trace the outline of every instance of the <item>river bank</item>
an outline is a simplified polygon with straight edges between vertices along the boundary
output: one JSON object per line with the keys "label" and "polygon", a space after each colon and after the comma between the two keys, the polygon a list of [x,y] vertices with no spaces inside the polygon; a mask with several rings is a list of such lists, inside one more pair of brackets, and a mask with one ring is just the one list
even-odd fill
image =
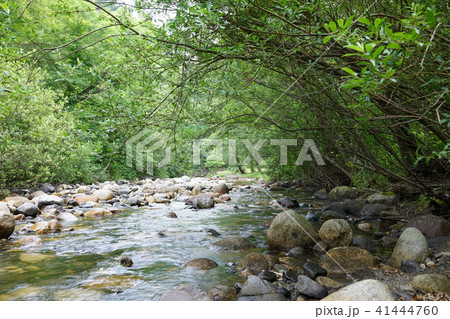
{"label": "river bank", "polygon": [[[339,187],[330,191],[305,189],[291,183],[269,183],[259,180],[239,177],[219,178],[192,178],[186,176],[175,179],[107,182],[88,185],[43,185],[40,190],[28,190],[0,201],[1,220],[3,239],[0,244],[0,299],[5,300],[299,300],[347,300],[368,298],[381,300],[448,299],[449,287],[449,228],[447,220],[421,212],[411,203],[399,203],[395,195],[374,190]],[[361,296],[360,289],[375,292],[369,296]]]}

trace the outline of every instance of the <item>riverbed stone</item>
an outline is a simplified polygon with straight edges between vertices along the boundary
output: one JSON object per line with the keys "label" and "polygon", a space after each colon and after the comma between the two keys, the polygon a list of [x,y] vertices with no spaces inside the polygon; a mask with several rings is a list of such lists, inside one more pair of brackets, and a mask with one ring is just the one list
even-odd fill
{"label": "riverbed stone", "polygon": [[272,284],[268,282],[257,276],[250,275],[238,294],[238,297],[247,296],[253,296],[269,294],[275,294],[279,291],[278,290],[275,285]]}
{"label": "riverbed stone", "polygon": [[421,269],[418,263],[408,260],[404,260],[401,262],[400,269],[401,271],[407,273],[412,274],[417,273],[421,271]]}
{"label": "riverbed stone", "polygon": [[20,238],[17,243],[21,245],[27,246],[38,245],[42,244],[42,239],[38,236],[26,236],[21,238]]}
{"label": "riverbed stone", "polygon": [[72,213],[66,212],[60,212],[56,217],[56,218],[58,221],[67,222],[73,222],[78,220],[78,218],[74,215]]}
{"label": "riverbed stone", "polygon": [[424,275],[419,275],[414,278],[411,283],[412,287],[417,291],[429,293],[435,292],[439,292],[443,293],[450,294],[450,280],[446,276],[438,274],[422,274]]}
{"label": "riverbed stone", "polygon": [[207,294],[207,293],[201,290],[191,286],[183,285],[162,294],[159,301],[210,301],[211,299]]}
{"label": "riverbed stone", "polygon": [[426,239],[423,235],[418,228],[410,227],[405,229],[399,238],[391,256],[389,260],[389,264],[394,267],[399,268],[403,260],[408,260],[413,261],[419,263],[423,262],[427,258],[429,253],[429,249],[428,244]]}
{"label": "riverbed stone", "polygon": [[205,258],[199,258],[188,261],[183,267],[184,268],[190,268],[194,269],[207,270],[212,269],[217,267],[218,265],[217,263],[209,259]]}
{"label": "riverbed stone", "polygon": [[378,203],[374,203],[376,204],[365,204],[362,209],[361,211],[361,215],[364,216],[369,217],[378,216],[382,213],[380,212],[386,211],[390,209],[390,207],[386,205]]}
{"label": "riverbed stone", "polygon": [[84,217],[101,217],[105,216],[112,215],[111,211],[108,210],[104,208],[97,208],[90,210],[84,213]]}
{"label": "riverbed stone", "polygon": [[433,215],[424,215],[422,216],[418,216],[414,218],[406,224],[406,227],[414,227],[418,229],[426,236],[434,237],[441,236],[446,236],[450,234],[450,222],[442,217]]}
{"label": "riverbed stone", "polygon": [[5,213],[9,214],[11,213],[9,208],[6,202],[0,202],[0,213]]}
{"label": "riverbed stone", "polygon": [[309,221],[304,216],[293,210],[289,210],[279,213],[273,220],[268,231],[267,238],[268,243],[271,247],[283,250],[288,250],[295,247],[301,247],[305,248],[314,246],[314,242],[318,240],[318,235]]}
{"label": "riverbed stone", "polygon": [[45,196],[40,196],[38,200],[38,208],[41,209],[47,206],[52,205],[57,205],[62,206],[64,205],[64,201],[63,198],[53,195],[43,195]]}
{"label": "riverbed stone", "polygon": [[247,270],[251,271],[252,273],[256,275],[263,271],[273,267],[277,262],[277,258],[271,255],[267,254],[260,253],[254,252],[256,253],[251,253],[245,256],[239,264],[238,269],[242,271]]}
{"label": "riverbed stone", "polygon": [[75,199],[76,202],[80,205],[84,203],[93,202],[95,203],[98,202],[98,198],[94,196],[87,195],[83,195],[81,196],[77,196]]}
{"label": "riverbed stone", "polygon": [[207,209],[212,208],[215,206],[215,202],[213,197],[205,195],[201,195],[199,196],[195,196],[188,199],[184,204],[189,205],[193,208],[198,209]]}
{"label": "riverbed stone", "polygon": [[376,258],[372,255],[366,250],[356,247],[336,247],[329,250],[320,263],[321,267],[325,268],[329,273],[339,273],[352,272],[357,270],[366,268],[371,267],[375,267],[377,264]]}
{"label": "riverbed stone", "polygon": [[94,191],[92,195],[98,199],[96,200],[103,201],[107,201],[113,198],[114,198],[114,194],[111,190],[107,189],[101,189]]}
{"label": "riverbed stone", "polygon": [[327,296],[328,293],[326,288],[325,288],[317,282],[316,282],[307,276],[303,275],[300,275],[297,280],[295,287],[300,293],[310,297],[313,298],[321,299]]}
{"label": "riverbed stone", "polygon": [[318,277],[321,276],[326,276],[327,274],[327,270],[319,266],[318,264],[310,262],[308,262],[303,265],[303,270],[305,275],[314,280]]}
{"label": "riverbed stone", "polygon": [[349,246],[352,242],[352,231],[351,227],[347,221],[343,219],[330,219],[325,222],[321,227],[319,231],[319,236],[324,243],[330,248],[336,247]]}
{"label": "riverbed stone", "polygon": [[329,290],[334,289],[338,289],[344,287],[342,286],[346,286],[344,284],[337,281],[328,277],[322,276],[320,276],[316,278],[316,281],[324,287]]}
{"label": "riverbed stone", "polygon": [[240,251],[255,248],[255,245],[248,240],[248,239],[241,237],[233,237],[231,238],[226,238],[216,242],[212,244],[212,245],[220,250],[229,251]]}
{"label": "riverbed stone", "polygon": [[354,200],[350,199],[346,199],[343,203],[343,209],[344,213],[355,216],[355,215],[359,215],[364,205],[364,200],[360,200],[358,199]]}
{"label": "riverbed stone", "polygon": [[377,193],[370,195],[365,199],[370,203],[373,204],[377,203],[382,204],[389,206],[391,206],[397,199],[395,194],[391,193],[383,193],[377,192]]}
{"label": "riverbed stone", "polygon": [[327,189],[322,189],[318,191],[313,194],[314,197],[320,199],[324,200],[327,199],[328,199],[328,194],[326,190]]}
{"label": "riverbed stone", "polygon": [[289,257],[299,258],[303,256],[305,253],[305,249],[302,247],[295,247],[291,249],[290,249],[286,255]]}
{"label": "riverbed stone", "polygon": [[78,187],[76,191],[78,193],[90,193],[91,191],[91,187],[83,185],[83,186]]}
{"label": "riverbed stone", "polygon": [[118,260],[118,261],[122,266],[127,267],[131,267],[133,264],[133,262],[131,258],[127,256],[120,256]]}
{"label": "riverbed stone", "polygon": [[209,298],[210,298],[215,301],[231,301],[236,299],[237,294],[236,293],[236,289],[233,287],[229,287],[224,285],[220,285],[207,292]]}
{"label": "riverbed stone", "polygon": [[213,192],[219,193],[221,195],[229,193],[229,188],[226,183],[221,183],[219,184],[213,188]]}
{"label": "riverbed stone", "polygon": [[35,217],[39,214],[39,210],[37,206],[34,204],[30,202],[27,202],[18,207],[14,214],[16,215],[21,214],[22,214],[28,217]]}
{"label": "riverbed stone", "polygon": [[13,208],[16,209],[23,204],[30,201],[27,198],[19,196],[14,196],[10,197],[6,197],[4,200],[4,202],[6,202],[8,206]]}
{"label": "riverbed stone", "polygon": [[278,200],[279,204],[283,207],[290,208],[298,208],[299,206],[299,205],[298,201],[294,198],[289,196],[285,196]]}
{"label": "riverbed stone", "polygon": [[4,212],[0,212],[0,239],[7,239],[11,236],[14,231],[15,227],[15,222],[14,217],[10,213]]}
{"label": "riverbed stone", "polygon": [[322,301],[393,301],[395,300],[387,285],[379,281],[372,279],[366,279],[368,280],[363,280],[344,287],[322,299]]}
{"label": "riverbed stone", "polygon": [[357,188],[353,187],[345,186],[337,186],[330,191],[328,196],[330,200],[339,200],[350,199],[354,199],[358,197],[360,193]]}

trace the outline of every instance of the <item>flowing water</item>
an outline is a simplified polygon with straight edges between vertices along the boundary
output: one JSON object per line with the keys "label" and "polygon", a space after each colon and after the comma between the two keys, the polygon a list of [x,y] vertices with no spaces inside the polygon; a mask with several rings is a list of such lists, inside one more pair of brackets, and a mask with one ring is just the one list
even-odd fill
{"label": "flowing water", "polygon": [[[218,285],[231,285],[243,281],[238,272],[232,272],[235,267],[247,253],[268,251],[265,228],[261,226],[262,222],[273,218],[280,210],[269,206],[268,202],[274,197],[279,198],[289,192],[268,194],[257,185],[251,185],[251,188],[230,193],[232,201],[225,204],[217,204],[215,208],[197,211],[186,208],[185,203],[173,202],[170,206],[156,205],[150,209],[130,209],[118,214],[97,219],[81,218],[75,222],[63,224],[67,227],[74,227],[74,231],[50,235],[42,235],[43,244],[35,246],[20,246],[16,244],[0,244],[0,300],[158,300],[163,292],[185,284],[208,290]],[[223,252],[212,248],[211,243],[225,237],[247,237],[256,245],[255,249],[243,252]],[[214,260],[219,267],[206,271],[188,269],[181,267],[188,261],[195,258],[208,258]],[[298,202],[325,205],[326,202],[311,198],[311,194],[300,194],[296,192]],[[118,264],[117,260],[122,255],[130,256],[134,263],[129,269]],[[217,238],[201,230],[205,228],[213,228],[222,235]],[[177,214],[179,218],[169,218],[163,215],[171,211]],[[27,234],[15,234],[9,242],[14,242]],[[312,208],[306,206],[298,210],[304,214]],[[300,266],[308,258],[315,259],[313,254],[298,262]],[[160,231],[164,232],[164,238],[159,235]]]}

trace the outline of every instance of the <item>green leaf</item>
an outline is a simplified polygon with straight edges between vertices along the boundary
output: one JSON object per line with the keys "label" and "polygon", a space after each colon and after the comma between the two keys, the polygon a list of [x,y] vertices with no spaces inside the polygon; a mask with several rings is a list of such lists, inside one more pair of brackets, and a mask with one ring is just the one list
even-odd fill
{"label": "green leaf", "polygon": [[383,22],[383,20],[379,18],[377,18],[374,23],[375,29],[379,30],[378,29],[379,25]]}
{"label": "green leaf", "polygon": [[375,52],[374,52],[372,56],[374,60],[377,60],[379,55],[385,48],[385,46],[381,46],[377,48]]}
{"label": "green leaf", "polygon": [[344,27],[345,29],[351,26],[353,22],[353,16],[350,16],[346,21]]}
{"label": "green leaf", "polygon": [[348,73],[353,76],[356,76],[356,73],[352,70],[350,68],[344,67],[343,66],[342,70]]}
{"label": "green leaf", "polygon": [[372,51],[376,46],[376,44],[374,43],[369,43],[365,45],[365,49],[367,53],[368,51],[368,53]]}
{"label": "green leaf", "polygon": [[336,28],[336,23],[334,21],[330,21],[329,26],[332,32],[336,32],[337,26]]}
{"label": "green leaf", "polygon": [[325,38],[324,36],[323,43],[325,44],[329,42],[332,37],[330,36],[326,36]]}
{"label": "green leaf", "polygon": [[436,21],[434,12],[429,8],[427,8],[427,10],[425,14],[427,22],[430,26],[430,27],[434,28],[436,25]]}
{"label": "green leaf", "polygon": [[358,19],[358,22],[360,22],[370,26],[372,24],[367,18],[363,17],[362,17]]}
{"label": "green leaf", "polygon": [[359,52],[364,53],[364,49],[356,45],[347,45],[344,47],[351,49],[352,49]]}
{"label": "green leaf", "polygon": [[338,19],[338,24],[342,29],[344,26],[344,20],[342,19]]}
{"label": "green leaf", "polygon": [[386,48],[391,49],[401,49],[400,45],[397,43],[389,43]]}
{"label": "green leaf", "polygon": [[8,9],[9,9],[7,5],[4,3],[0,3],[0,6],[6,11],[4,12],[9,12]]}

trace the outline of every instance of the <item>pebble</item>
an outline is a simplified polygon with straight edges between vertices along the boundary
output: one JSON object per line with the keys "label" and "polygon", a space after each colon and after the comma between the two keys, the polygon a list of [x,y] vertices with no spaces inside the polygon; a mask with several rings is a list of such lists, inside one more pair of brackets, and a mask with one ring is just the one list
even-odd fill
{"label": "pebble", "polygon": [[422,263],[420,265],[421,270],[422,269],[426,269],[426,265]]}

